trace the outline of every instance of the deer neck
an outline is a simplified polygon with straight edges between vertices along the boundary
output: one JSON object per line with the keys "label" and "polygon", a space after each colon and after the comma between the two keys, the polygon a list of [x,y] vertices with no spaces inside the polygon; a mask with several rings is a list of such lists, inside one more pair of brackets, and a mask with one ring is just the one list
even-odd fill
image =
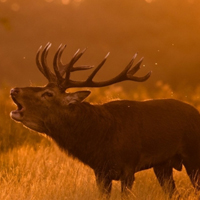
{"label": "deer neck", "polygon": [[[102,149],[104,149],[107,144],[103,144],[110,139],[105,140],[105,137],[111,137],[111,133],[109,133],[109,128],[112,120],[109,120],[109,115],[103,106],[99,105],[92,105],[88,103],[79,103],[74,105],[73,105],[68,109],[62,113],[58,113],[58,119],[56,123],[49,122],[47,126],[49,131],[49,136],[53,138],[60,148],[67,152],[70,155],[77,158],[86,164],[90,165],[92,168],[91,163],[95,166],[95,163],[100,161],[93,161],[97,158],[103,157],[104,153]],[[96,155],[99,153],[100,155]]]}

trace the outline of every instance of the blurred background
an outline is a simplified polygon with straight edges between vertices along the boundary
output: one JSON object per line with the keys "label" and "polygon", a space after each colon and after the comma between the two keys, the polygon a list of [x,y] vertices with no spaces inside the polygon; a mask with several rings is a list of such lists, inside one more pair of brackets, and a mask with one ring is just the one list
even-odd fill
{"label": "blurred background", "polygon": [[[95,78],[97,81],[109,79],[118,74],[129,62],[136,51],[138,55],[136,62],[142,57],[144,57],[141,70],[136,75],[141,76],[152,70],[152,75],[149,80],[144,83],[132,83],[128,81],[118,84],[126,90],[132,90],[140,84],[148,89],[148,91],[154,91],[158,84],[169,84],[172,91],[182,91],[187,95],[199,85],[200,69],[200,1],[196,0],[85,0],[0,0],[0,83],[9,87],[19,86],[42,85],[47,84],[46,80],[38,70],[35,63],[35,55],[40,45],[44,45],[48,42],[52,43],[48,58],[48,63],[52,68],[52,62],[55,52],[60,44],[68,44],[62,58],[63,62],[66,64],[78,48],[82,49],[87,47],[87,51],[77,64],[81,64],[98,65],[107,53],[110,52],[110,56],[104,66],[99,72]],[[73,78],[77,80],[81,80],[86,78],[90,72],[77,72],[73,74]]]}
{"label": "blurred background", "polygon": [[[86,100],[90,102],[101,103],[117,98],[136,100],[163,98],[174,98],[191,103],[200,111],[200,0],[0,0],[0,164],[0,182],[1,186],[0,199],[91,199],[95,196],[93,175],[81,165],[66,158],[48,138],[26,128],[10,119],[9,112],[17,108],[9,96],[9,92],[12,87],[35,86],[45,85],[47,81],[38,70],[35,63],[35,56],[40,45],[45,46],[48,41],[52,43],[48,58],[48,65],[52,67],[53,57],[60,43],[68,45],[62,56],[63,63],[67,63],[77,49],[88,49],[76,65],[87,64],[97,66],[108,52],[111,52],[104,66],[95,77],[95,81],[107,80],[119,74],[129,62],[135,53],[138,53],[135,64],[144,56],[140,71],[135,75],[142,76],[152,71],[152,75],[146,82],[140,83],[127,81],[110,87],[92,90],[92,94]],[[154,182],[155,176],[151,176],[147,171],[140,176],[133,193],[134,197],[140,196],[142,200],[145,195],[153,199],[168,199]],[[185,174],[176,174],[178,186],[183,198],[190,199],[198,199]],[[74,72],[72,79],[77,80],[84,80],[91,71]],[[114,193],[113,199],[120,198],[120,193]],[[113,189],[118,192],[116,185]]]}

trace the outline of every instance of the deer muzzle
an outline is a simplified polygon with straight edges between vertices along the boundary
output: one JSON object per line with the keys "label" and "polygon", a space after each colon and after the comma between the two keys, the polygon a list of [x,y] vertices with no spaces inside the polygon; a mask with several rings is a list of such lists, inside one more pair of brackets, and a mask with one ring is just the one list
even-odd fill
{"label": "deer muzzle", "polygon": [[21,121],[23,118],[24,113],[25,109],[25,108],[22,104],[19,99],[20,91],[20,89],[18,88],[13,88],[15,89],[11,89],[10,94],[13,101],[17,106],[17,109],[13,111],[11,111],[10,115],[12,119],[16,120],[17,121]]}

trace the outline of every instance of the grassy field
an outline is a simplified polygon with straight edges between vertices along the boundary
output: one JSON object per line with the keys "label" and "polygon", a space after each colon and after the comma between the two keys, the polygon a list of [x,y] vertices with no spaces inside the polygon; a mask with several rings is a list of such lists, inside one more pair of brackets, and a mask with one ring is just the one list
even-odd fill
{"label": "grassy field", "polygon": [[[9,97],[9,88],[1,87],[0,92],[0,152],[0,199],[5,200],[71,200],[98,199],[98,191],[95,184],[95,178],[92,170],[78,161],[70,158],[55,145],[54,142],[41,135],[24,128],[21,124],[16,123],[10,119],[9,114],[11,110],[16,108]],[[135,89],[133,93],[125,94],[121,87],[110,87],[109,89],[93,90],[93,95],[88,99],[92,102],[103,102],[113,98],[132,99],[164,98],[172,97],[187,101],[199,108],[200,108],[200,103],[198,95],[200,90],[198,87],[190,97],[186,97],[185,94],[174,94],[169,86],[159,82],[154,94],[150,94],[143,88]],[[167,200],[168,198],[163,192],[158,183],[151,169],[136,174],[136,180],[133,188],[131,192],[132,199],[137,200]],[[182,172],[174,171],[174,176],[178,190],[184,200],[188,200],[197,199],[198,195],[194,190],[184,169]],[[111,199],[116,200],[120,199],[120,183],[114,182]],[[177,199],[176,194],[173,199]]]}
{"label": "grassy field", "polygon": [[[75,160],[70,159],[55,146],[46,147],[42,144],[37,150],[29,146],[24,146],[10,150],[1,154],[0,159],[1,166],[0,169],[0,182],[1,188],[0,195],[0,199],[9,200],[64,200],[85,199],[89,200],[98,199],[98,191],[95,184],[95,179],[92,170]],[[133,194],[131,199],[148,200],[167,200],[168,198],[163,192],[158,183],[151,169],[136,174],[136,180],[133,188],[131,192]],[[196,195],[185,172],[175,172],[175,178],[178,190],[185,200],[188,199],[195,199]],[[114,182],[111,199],[114,200],[120,199],[120,185],[118,182]],[[175,197],[172,199],[176,199],[176,195]]]}

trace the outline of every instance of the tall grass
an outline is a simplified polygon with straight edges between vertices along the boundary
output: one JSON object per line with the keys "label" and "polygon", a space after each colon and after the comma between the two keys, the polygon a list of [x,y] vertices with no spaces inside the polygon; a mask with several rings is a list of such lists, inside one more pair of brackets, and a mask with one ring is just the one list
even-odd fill
{"label": "tall grass", "polygon": [[[77,160],[72,160],[54,144],[54,142],[39,134],[24,128],[22,125],[10,120],[9,114],[11,110],[16,109],[9,97],[9,89],[4,88],[0,90],[0,166],[0,199],[5,200],[69,200],[100,199],[95,182],[95,178],[92,170]],[[139,87],[128,93],[124,92],[121,87],[111,87],[108,89],[94,89],[91,96],[88,100],[91,102],[104,102],[116,98],[142,100],[141,99],[174,97],[191,103],[200,109],[200,104],[198,96],[200,88],[199,86],[189,98],[183,94],[177,93],[173,93],[170,86],[166,85],[161,82],[157,82],[156,91],[150,93],[144,88]],[[130,191],[131,195],[131,199],[138,200],[165,200],[170,199],[163,192],[151,169],[136,174],[136,180],[132,190]],[[200,195],[195,192],[184,169],[182,172],[174,171],[174,176],[177,188],[183,199],[196,199]],[[119,182],[114,182],[111,198],[113,200],[117,200],[121,198],[120,191],[120,186]],[[173,200],[178,199],[175,194]]]}

